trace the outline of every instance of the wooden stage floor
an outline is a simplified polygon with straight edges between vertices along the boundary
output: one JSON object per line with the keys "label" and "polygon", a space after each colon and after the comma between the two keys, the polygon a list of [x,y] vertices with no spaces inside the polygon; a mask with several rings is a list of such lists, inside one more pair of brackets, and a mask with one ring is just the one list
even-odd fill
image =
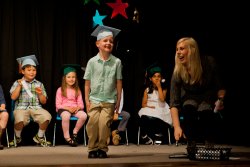
{"label": "wooden stage floor", "polygon": [[162,145],[158,146],[152,145],[148,146],[146,145],[142,145],[138,146],[130,143],[128,146],[124,145],[114,146],[109,146],[109,150],[108,154],[109,158],[105,159],[88,159],[87,147],[82,146],[74,147],[70,147],[66,145],[61,145],[54,147],[23,146],[15,148],[4,148],[4,150],[0,150],[0,166],[11,167],[27,167],[31,166],[38,167],[80,167],[84,166],[91,167],[151,167],[189,167],[193,166],[212,167],[250,167],[250,147],[238,146],[222,146],[232,148],[229,160],[225,161],[198,161],[190,160],[186,158],[169,158],[169,155],[176,154],[176,153],[185,154],[186,152],[186,146],[184,145],[177,146],[173,145]]}

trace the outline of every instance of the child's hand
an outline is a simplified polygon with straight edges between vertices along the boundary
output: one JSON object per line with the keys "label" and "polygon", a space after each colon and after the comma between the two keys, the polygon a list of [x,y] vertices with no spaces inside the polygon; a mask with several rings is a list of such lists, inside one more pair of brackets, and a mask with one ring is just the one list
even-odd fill
{"label": "child's hand", "polygon": [[161,86],[161,81],[159,79],[158,82],[157,80],[155,84],[157,88],[160,88]]}
{"label": "child's hand", "polygon": [[115,113],[118,114],[120,105],[120,102],[117,102],[115,106]]}
{"label": "child's hand", "polygon": [[0,107],[0,111],[2,111],[6,109],[4,107]]}
{"label": "child's hand", "polygon": [[80,108],[81,107],[72,107],[68,110],[72,113],[77,113]]}
{"label": "child's hand", "polygon": [[77,106],[76,108],[75,106],[75,113],[77,113],[80,109],[81,108]]}
{"label": "child's hand", "polygon": [[219,99],[215,102],[215,105],[214,112],[217,112],[224,109],[224,105],[223,100]]}
{"label": "child's hand", "polygon": [[118,120],[119,113],[118,115],[118,113],[114,113],[113,121],[114,119],[114,121]]}
{"label": "child's hand", "polygon": [[90,108],[90,103],[86,103],[86,111],[89,112]]}
{"label": "child's hand", "polygon": [[67,107],[67,109],[70,113],[74,114],[72,113],[75,113],[75,108],[71,107]]}
{"label": "child's hand", "polygon": [[38,87],[37,88],[36,86],[35,91],[38,95],[42,94],[42,88]]}
{"label": "child's hand", "polygon": [[20,86],[22,86],[22,80],[24,79],[18,79],[17,81]]}

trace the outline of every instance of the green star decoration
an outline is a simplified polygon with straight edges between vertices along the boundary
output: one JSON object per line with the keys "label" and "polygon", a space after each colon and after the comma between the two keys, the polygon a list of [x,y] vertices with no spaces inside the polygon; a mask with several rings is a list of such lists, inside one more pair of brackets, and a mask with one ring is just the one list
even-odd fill
{"label": "green star decoration", "polygon": [[[83,0],[84,1],[84,5],[88,4],[91,0]],[[92,0],[93,1],[97,4],[100,5],[100,4],[99,0]]]}
{"label": "green star decoration", "polygon": [[94,17],[93,15],[93,27],[95,27],[97,25],[103,25],[103,21],[101,21],[105,18],[106,18],[107,15],[100,15],[97,9]]}

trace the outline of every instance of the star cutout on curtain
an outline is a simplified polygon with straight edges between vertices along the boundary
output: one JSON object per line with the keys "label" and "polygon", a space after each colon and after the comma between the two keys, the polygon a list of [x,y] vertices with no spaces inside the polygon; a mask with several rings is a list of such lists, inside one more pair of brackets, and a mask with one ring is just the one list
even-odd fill
{"label": "star cutout on curtain", "polygon": [[103,24],[102,20],[107,16],[105,15],[100,15],[97,9],[94,17],[93,15],[93,27],[95,27],[97,25],[103,25]]}
{"label": "star cutout on curtain", "polygon": [[125,9],[129,6],[128,3],[122,3],[122,0],[116,0],[116,2],[114,3],[105,3],[112,8],[113,8],[113,10],[112,14],[111,19],[118,15],[119,14],[120,14],[126,18],[127,19],[128,19]]}
{"label": "star cutout on curtain", "polygon": [[[83,0],[84,1],[84,5],[88,4],[91,0]],[[97,4],[100,5],[100,4],[99,0],[92,0],[93,1]]]}

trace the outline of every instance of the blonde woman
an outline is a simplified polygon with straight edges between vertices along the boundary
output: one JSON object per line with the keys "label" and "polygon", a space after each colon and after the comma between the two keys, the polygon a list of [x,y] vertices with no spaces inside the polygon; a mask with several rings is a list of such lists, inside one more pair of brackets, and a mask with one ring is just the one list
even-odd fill
{"label": "blonde woman", "polygon": [[[175,65],[171,81],[170,96],[170,109],[173,121],[175,139],[178,141],[182,136],[186,137],[188,141],[188,146],[195,146],[197,140],[204,140],[209,142],[213,141],[213,124],[214,114],[213,110],[216,102],[219,98],[223,102],[226,92],[226,91],[222,85],[218,74],[218,70],[215,62],[213,58],[208,56],[200,56],[198,45],[194,38],[188,37],[179,39],[176,45]],[[180,110],[184,118],[182,128],[180,125],[179,116]],[[220,110],[224,108],[223,104],[222,102],[218,109]]]}

